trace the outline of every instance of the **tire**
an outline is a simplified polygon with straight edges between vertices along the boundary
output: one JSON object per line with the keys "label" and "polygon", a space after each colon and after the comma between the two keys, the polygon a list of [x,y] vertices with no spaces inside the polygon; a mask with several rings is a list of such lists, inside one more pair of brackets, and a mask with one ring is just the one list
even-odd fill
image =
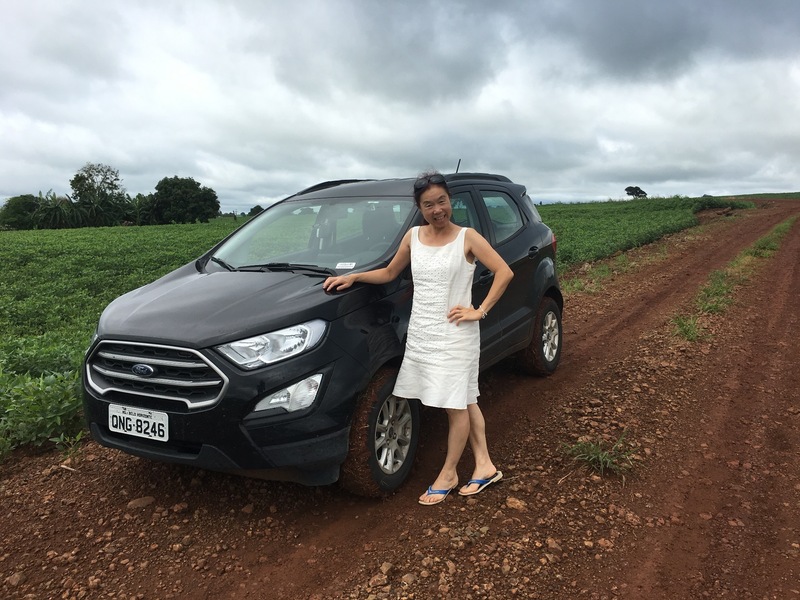
{"label": "tire", "polygon": [[420,414],[419,403],[415,400],[402,399],[391,395],[399,369],[384,367],[377,372],[358,400],[351,428],[349,453],[341,468],[340,483],[345,489],[360,496],[375,497],[385,496],[400,487],[407,478],[412,468],[419,440],[420,430]]}
{"label": "tire", "polygon": [[562,345],[563,333],[561,319],[561,312],[556,302],[553,298],[545,296],[540,303],[535,319],[533,337],[528,347],[522,351],[520,359],[522,370],[529,374],[537,376],[547,376],[552,374],[556,369],[559,363]]}

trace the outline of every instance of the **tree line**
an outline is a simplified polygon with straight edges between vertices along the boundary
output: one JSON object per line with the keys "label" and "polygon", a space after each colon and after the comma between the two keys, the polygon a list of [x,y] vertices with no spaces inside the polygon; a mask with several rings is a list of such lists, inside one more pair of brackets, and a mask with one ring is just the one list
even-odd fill
{"label": "tree line", "polygon": [[219,214],[220,204],[216,193],[213,189],[203,186],[191,177],[165,177],[156,184],[155,192],[145,195],[140,193],[133,197],[128,194],[122,184],[118,170],[104,164],[86,163],[70,181],[72,195],[58,195],[51,191],[39,195],[27,194],[8,198],[0,210],[0,229],[54,229],[127,225],[147,225],[177,223],[207,222]]}

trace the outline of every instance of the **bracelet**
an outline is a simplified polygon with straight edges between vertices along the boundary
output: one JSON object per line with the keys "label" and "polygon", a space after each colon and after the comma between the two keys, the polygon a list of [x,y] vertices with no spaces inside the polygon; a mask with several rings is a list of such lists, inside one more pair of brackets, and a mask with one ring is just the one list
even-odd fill
{"label": "bracelet", "polygon": [[479,310],[482,314],[481,319],[484,319],[488,316],[488,312],[484,310],[483,311],[482,305],[478,305],[480,306],[476,309]]}

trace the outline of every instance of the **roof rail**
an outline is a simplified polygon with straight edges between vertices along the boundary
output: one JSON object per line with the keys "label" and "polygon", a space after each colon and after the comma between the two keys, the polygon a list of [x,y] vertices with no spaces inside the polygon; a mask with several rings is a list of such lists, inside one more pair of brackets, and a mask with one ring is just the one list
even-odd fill
{"label": "roof rail", "polygon": [[373,181],[368,179],[344,179],[340,180],[332,180],[319,183],[304,189],[294,195],[300,195],[334,187],[345,184],[367,181]]}
{"label": "roof rail", "polygon": [[509,182],[510,184],[511,180],[507,177],[502,175],[486,173],[456,173],[452,174],[446,175],[446,179],[449,181],[463,180],[468,179],[479,179],[492,181]]}

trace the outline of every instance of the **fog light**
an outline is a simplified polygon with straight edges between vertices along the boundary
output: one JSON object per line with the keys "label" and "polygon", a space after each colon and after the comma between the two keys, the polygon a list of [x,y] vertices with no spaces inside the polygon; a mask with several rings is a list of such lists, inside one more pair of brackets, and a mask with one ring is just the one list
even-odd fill
{"label": "fog light", "polygon": [[304,409],[311,405],[315,399],[321,383],[322,378],[322,374],[317,374],[310,377],[284,389],[274,393],[262,399],[255,407],[254,411],[261,411],[276,408],[283,408],[290,412]]}

